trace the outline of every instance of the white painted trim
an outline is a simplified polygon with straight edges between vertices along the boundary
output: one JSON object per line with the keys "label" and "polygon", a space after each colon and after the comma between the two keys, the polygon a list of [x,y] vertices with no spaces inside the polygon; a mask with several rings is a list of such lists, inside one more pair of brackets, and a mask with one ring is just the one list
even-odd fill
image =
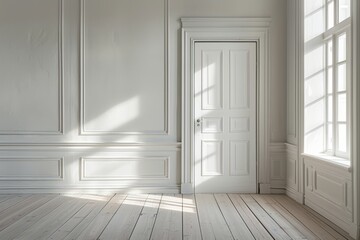
{"label": "white painted trim", "polygon": [[352,91],[353,96],[352,100],[353,104],[352,113],[353,111],[352,120],[352,132],[351,159],[351,165],[353,169],[352,182],[353,180],[353,216],[354,222],[349,233],[352,237],[356,239],[360,239],[360,172],[360,124],[359,125],[360,118],[360,83],[359,85],[360,77],[360,70],[358,67],[360,59],[360,48],[359,44],[360,38],[360,5],[358,0],[352,0],[352,25],[353,23],[352,30],[353,37],[352,40],[352,46],[353,50],[352,55],[353,64]]}
{"label": "white painted trim", "polygon": [[258,183],[265,184],[270,184],[268,153],[269,135],[269,119],[268,115],[269,107],[269,82],[270,78],[269,69],[269,56],[270,52],[269,45],[269,28],[271,19],[267,18],[182,18],[182,102],[182,139],[183,143],[182,154],[182,172],[181,181],[184,186],[192,185],[192,193],[194,190],[194,172],[193,159],[194,155],[193,144],[194,136],[193,123],[194,123],[192,94],[193,92],[193,59],[195,42],[200,41],[253,41],[257,43],[257,54],[258,58],[257,71],[257,146],[258,172]]}
{"label": "white painted trim", "polygon": [[133,193],[175,193],[175,194],[180,192],[180,187],[178,186],[153,187],[149,187],[135,186],[130,188],[126,187],[122,188],[117,186],[112,186],[108,187],[104,186],[105,187],[59,187],[61,188],[54,187],[32,188],[31,187],[27,188],[21,187],[9,187],[11,188],[2,187],[0,190],[0,194],[23,194],[50,193],[67,194],[71,193],[75,194],[76,193],[101,194],[128,193],[128,194]]}
{"label": "white painted trim", "polygon": [[4,131],[0,130],[0,136],[5,135],[64,135],[64,118],[65,114],[64,103],[64,73],[64,0],[58,0],[58,85],[59,87],[58,92],[59,96],[58,103],[58,111],[59,117],[58,121],[59,123],[57,131],[24,131],[20,130],[16,131]]}
{"label": "white painted trim", "polygon": [[259,186],[259,193],[264,194],[270,194],[271,192],[271,186],[270,184],[266,184],[260,183]]}
{"label": "white painted trim", "polygon": [[164,0],[164,53],[165,51],[164,60],[165,65],[164,68],[165,70],[164,73],[164,131],[143,131],[133,132],[111,131],[89,131],[85,130],[85,91],[84,89],[86,76],[85,75],[85,13],[85,4],[86,0],[80,0],[80,19],[81,17],[80,26],[80,120],[79,125],[80,127],[79,134],[84,136],[91,135],[89,136],[108,135],[171,135],[169,126],[170,112],[170,102],[169,93],[170,89],[169,84],[169,61],[170,57],[169,52],[169,18],[169,0]]}
{"label": "white painted trim", "polygon": [[177,152],[181,150],[181,143],[61,143],[51,144],[34,143],[30,144],[0,144],[0,152],[9,151],[25,152],[41,151],[62,151],[66,150],[77,151],[83,150],[90,151],[106,151],[110,152],[115,151],[177,151]]}
{"label": "white painted trim", "polygon": [[304,0],[296,1],[297,13],[297,33],[298,45],[297,47],[298,51],[297,60],[297,65],[298,71],[297,73],[299,85],[298,108],[299,106],[298,113],[299,118],[298,129],[298,187],[299,195],[303,196],[305,195],[304,172],[305,172],[304,165],[304,160],[300,154],[304,152],[304,47],[305,49],[304,42]]}
{"label": "white painted trim", "polygon": [[[170,180],[170,156],[147,156],[143,157],[125,156],[115,156],[111,157],[107,156],[93,156],[89,157],[80,157],[80,181],[106,181],[129,180],[159,180],[159,179],[163,180],[165,179]],[[94,159],[104,161],[126,161],[130,160],[139,162],[145,160],[145,161],[158,160],[163,160],[164,164],[163,175],[156,175],[146,176],[132,175],[113,177],[108,177],[102,176],[104,177],[96,176],[91,177],[86,175],[86,161],[96,160]]]}

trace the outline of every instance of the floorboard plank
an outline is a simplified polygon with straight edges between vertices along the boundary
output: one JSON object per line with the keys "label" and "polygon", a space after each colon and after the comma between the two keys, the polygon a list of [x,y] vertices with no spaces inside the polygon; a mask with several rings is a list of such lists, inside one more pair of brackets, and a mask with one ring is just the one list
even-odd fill
{"label": "floorboard plank", "polygon": [[219,208],[213,195],[211,194],[196,194],[196,201],[198,209],[199,219],[201,231],[203,238],[207,240],[214,239],[221,239],[225,240],[230,239],[234,239],[227,224]]}
{"label": "floorboard plank", "polygon": [[63,239],[65,240],[77,240],[79,237],[95,218],[103,209],[114,196],[115,195],[110,195],[112,196],[97,197],[97,203],[89,214]]}
{"label": "floorboard plank", "polygon": [[262,208],[279,226],[289,235],[291,239],[306,239],[305,235],[303,234],[285,218],[270,204],[268,202],[265,197],[266,196],[258,195],[251,195]]}
{"label": "floorboard plank", "polygon": [[315,233],[314,233],[309,229],[301,222],[295,217],[286,209],[273,199],[271,195],[265,195],[267,196],[263,196],[270,205],[277,211],[289,222],[304,235],[307,239],[312,240],[319,240]]}
{"label": "floorboard plank", "polygon": [[346,239],[353,239],[348,233],[336,225],[335,224],[324,217],[309,207],[305,205],[302,205],[309,213],[313,215],[321,221],[328,225],[329,227],[333,229],[341,235]]}
{"label": "floorboard plank", "polygon": [[26,199],[31,197],[33,195],[17,195],[12,197],[11,197],[2,202],[1,201],[0,208],[0,213],[13,206],[25,200]]}
{"label": "floorboard plank", "polygon": [[297,205],[294,200],[290,199],[288,196],[282,195],[282,197],[296,206],[297,206],[303,209],[308,215],[312,216],[315,222],[324,229],[337,239],[342,240],[346,240],[346,238],[328,225],[312,214],[303,206],[305,205]]}
{"label": "floorboard plank", "polygon": [[89,195],[82,195],[81,198],[84,199],[88,200],[88,201],[83,208],[82,208],[74,215],[63,225],[51,235],[48,239],[51,240],[57,240],[64,239],[80,225],[92,212],[102,208],[109,200],[111,196]]}
{"label": "floorboard plank", "polygon": [[179,194],[170,194],[168,195],[163,195],[161,200],[160,207],[155,223],[151,236],[151,239],[157,240],[174,239],[172,240],[182,239],[182,196]]}
{"label": "floorboard plank", "polygon": [[151,233],[153,229],[158,212],[161,200],[162,195],[149,195],[146,201],[137,223],[131,235],[130,239],[135,240],[146,240],[150,239]]}
{"label": "floorboard plank", "polygon": [[330,240],[337,239],[334,237],[324,229],[318,225],[314,218],[308,214],[300,207],[299,208],[299,204],[294,204],[290,201],[289,201],[283,196],[278,195],[272,197],[278,202],[286,209],[291,213],[308,228],[314,233],[318,236],[317,237],[323,240]]}
{"label": "floorboard plank", "polygon": [[71,196],[72,199],[60,208],[56,209],[41,219],[29,228],[16,238],[16,240],[27,240],[31,239],[42,240],[48,239],[54,232],[64,224],[83,207],[86,203],[85,199],[80,199],[75,196]]}
{"label": "floorboard plank", "polygon": [[255,238],[256,239],[267,240],[272,238],[271,236],[259,221],[250,210],[242,199],[239,194],[228,194],[233,204],[242,218],[243,218],[247,225],[249,229],[252,233]]}
{"label": "floorboard plank", "polygon": [[0,239],[3,240],[9,240],[14,239],[23,232],[33,225],[42,218],[50,213],[55,210],[55,209],[64,207],[69,200],[70,202],[70,199],[63,196],[59,196],[48,202],[34,211],[28,214],[13,224],[6,228],[2,231],[0,233]]}
{"label": "floorboard plank", "polygon": [[230,228],[231,232],[235,239],[254,239],[253,235],[251,233],[246,224],[238,213],[228,196],[227,194],[215,194],[215,198],[222,213],[226,221],[229,228]]}
{"label": "floorboard plank", "polygon": [[287,233],[270,217],[250,195],[241,195],[241,197],[248,207],[261,222],[263,225],[272,236],[274,239],[289,240],[291,239]]}
{"label": "floorboard plank", "polygon": [[140,195],[128,195],[118,210],[113,217],[100,236],[98,240],[125,240],[129,239],[134,228],[136,224],[144,205],[148,195],[142,194]]}
{"label": "floorboard plank", "polygon": [[0,213],[0,231],[1,231],[17,221],[29,213],[40,207],[49,201],[55,198],[58,195],[35,195],[7,209]]}
{"label": "floorboard plank", "polygon": [[126,195],[122,194],[116,194],[93,220],[88,226],[77,238],[79,240],[96,240],[101,234],[116,212],[123,202],[126,197]]}
{"label": "floorboard plank", "polygon": [[197,206],[196,207],[195,196],[193,195],[183,195],[183,239],[186,240],[195,240],[202,239],[199,222]]}

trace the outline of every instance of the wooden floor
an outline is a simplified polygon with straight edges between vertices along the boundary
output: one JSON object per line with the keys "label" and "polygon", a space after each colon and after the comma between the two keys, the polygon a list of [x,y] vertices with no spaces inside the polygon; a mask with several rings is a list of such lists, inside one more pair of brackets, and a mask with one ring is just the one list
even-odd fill
{"label": "wooden floor", "polygon": [[81,239],[85,240],[98,239],[153,239],[157,240],[166,239],[217,239],[221,240],[234,239],[347,239],[343,233],[337,232],[333,226],[307,208],[282,195],[250,195],[228,194],[166,195],[126,195],[122,194],[110,195],[45,195],[0,195],[0,240],[15,239],[31,240],[52,239]]}

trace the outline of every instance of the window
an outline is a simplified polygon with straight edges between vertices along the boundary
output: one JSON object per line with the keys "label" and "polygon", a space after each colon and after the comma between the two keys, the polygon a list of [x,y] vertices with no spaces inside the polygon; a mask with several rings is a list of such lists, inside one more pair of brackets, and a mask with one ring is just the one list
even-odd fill
{"label": "window", "polygon": [[348,158],[349,154],[349,112],[350,101],[349,86],[351,70],[351,25],[350,16],[351,10],[351,0],[304,0],[304,31],[305,47],[304,70],[304,127],[305,153],[323,153],[344,158]]}

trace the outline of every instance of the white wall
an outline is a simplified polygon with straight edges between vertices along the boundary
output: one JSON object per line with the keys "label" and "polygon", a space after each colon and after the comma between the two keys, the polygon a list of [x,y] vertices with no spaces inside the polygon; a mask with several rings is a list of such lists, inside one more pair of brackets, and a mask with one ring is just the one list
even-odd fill
{"label": "white wall", "polygon": [[[177,191],[180,183],[181,115],[181,54],[180,17],[271,17],[270,42],[270,72],[270,142],[284,142],[286,138],[286,7],[286,0],[151,0],[120,1],[116,0],[78,0],[0,0],[0,82],[0,170],[0,185],[1,189],[32,188],[73,189],[84,188],[133,189],[137,188],[158,191]],[[275,177],[285,176],[283,171]],[[277,160],[284,166],[284,159]]]}

